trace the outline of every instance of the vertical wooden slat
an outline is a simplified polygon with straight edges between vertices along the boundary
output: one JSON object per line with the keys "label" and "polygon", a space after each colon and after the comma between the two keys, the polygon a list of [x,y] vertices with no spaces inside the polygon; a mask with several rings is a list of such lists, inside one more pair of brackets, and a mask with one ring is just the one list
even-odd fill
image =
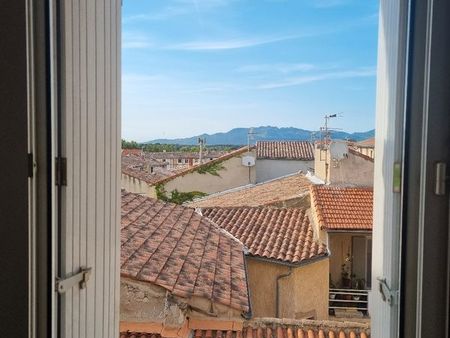
{"label": "vertical wooden slat", "polygon": [[120,44],[120,2],[116,0],[63,0],[62,20],[64,31],[62,35],[62,94],[63,138],[62,151],[68,162],[68,185],[63,189],[62,252],[62,270],[59,274],[67,276],[78,272],[81,266],[92,267],[93,272],[86,289],[80,290],[77,286],[62,296],[62,332],[64,337],[118,337],[119,255],[120,251],[119,242],[120,195],[119,174],[120,128]]}
{"label": "vertical wooden slat", "polygon": [[96,268],[95,289],[95,293],[99,295],[95,304],[95,327],[94,336],[104,337],[104,325],[107,325],[108,319],[104,314],[104,309],[110,298],[105,296],[105,290],[108,290],[108,285],[105,285],[105,267],[104,262],[108,256],[104,249],[107,245],[104,237],[106,233],[105,222],[104,185],[104,170],[105,164],[104,160],[105,148],[104,136],[105,132],[105,113],[104,109],[105,89],[104,74],[105,72],[103,64],[104,56],[104,6],[103,1],[96,0],[95,5],[95,26],[96,48],[95,63],[96,73],[96,108],[97,112],[96,119],[96,172],[95,176],[96,180],[96,206],[97,210],[96,221],[96,259],[95,264]]}
{"label": "vertical wooden slat", "polygon": [[[63,32],[64,36],[63,41],[63,53],[62,57],[66,61],[61,66],[61,72],[65,73],[71,79],[64,83],[62,87],[63,103],[65,105],[66,113],[62,115],[62,125],[66,125],[73,122],[74,111],[73,80],[74,71],[73,48],[73,39],[72,2],[61,3],[61,11],[66,19],[63,22]],[[62,197],[62,203],[70,207],[62,209],[62,218],[66,220],[66,226],[61,229],[62,233],[61,238],[73,238],[74,224],[74,207],[73,202],[74,186],[71,184],[66,187],[66,193]],[[63,325],[65,326],[68,338],[72,338],[73,325],[72,321],[73,313],[72,299],[74,290],[70,289],[62,300],[61,306],[66,309],[64,316],[61,316]],[[67,145],[67,140],[73,140],[73,128],[66,128],[67,137],[61,140],[63,149],[66,149],[68,161],[67,166],[67,178],[70,182],[74,182],[74,171],[73,164],[74,154],[73,143]],[[73,270],[73,240],[65,242],[65,251],[61,256],[61,270],[65,272]]]}

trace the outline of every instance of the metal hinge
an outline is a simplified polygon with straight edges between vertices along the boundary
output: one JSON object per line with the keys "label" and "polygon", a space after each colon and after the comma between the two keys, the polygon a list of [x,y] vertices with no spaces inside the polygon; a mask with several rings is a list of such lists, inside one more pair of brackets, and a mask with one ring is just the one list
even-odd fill
{"label": "metal hinge", "polygon": [[398,304],[399,292],[398,290],[394,290],[389,287],[388,285],[385,277],[377,277],[377,278],[379,285],[378,284],[380,294],[383,301],[388,303],[391,306],[395,304]]}
{"label": "metal hinge", "polygon": [[91,274],[92,268],[81,268],[80,272],[72,276],[65,279],[57,278],[56,283],[56,291],[59,293],[64,293],[75,286],[77,284],[79,284],[80,289],[85,289],[87,285],[87,281],[88,281]]}
{"label": "metal hinge", "polygon": [[57,186],[66,186],[67,184],[67,159],[63,157],[56,157],[55,160],[55,181]]}

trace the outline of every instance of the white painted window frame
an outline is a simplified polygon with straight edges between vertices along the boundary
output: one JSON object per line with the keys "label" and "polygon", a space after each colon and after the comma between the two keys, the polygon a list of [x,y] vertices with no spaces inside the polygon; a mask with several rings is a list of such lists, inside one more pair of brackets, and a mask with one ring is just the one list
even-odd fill
{"label": "white painted window frame", "polygon": [[[401,208],[402,194],[394,191],[394,166],[403,162],[404,125],[407,58],[409,0],[380,0],[376,105],[376,124],[375,147],[377,152],[374,165],[374,218],[372,272],[372,291],[370,295],[369,304],[372,321],[372,337],[378,338],[399,337],[399,312],[398,291],[400,286],[401,218]],[[378,278],[385,278],[388,285],[397,295],[391,304],[383,300],[378,290],[379,282]]]}

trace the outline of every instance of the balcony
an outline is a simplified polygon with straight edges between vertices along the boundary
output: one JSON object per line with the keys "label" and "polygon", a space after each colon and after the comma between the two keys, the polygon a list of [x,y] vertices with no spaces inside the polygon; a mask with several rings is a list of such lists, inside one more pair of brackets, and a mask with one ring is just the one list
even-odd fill
{"label": "balcony", "polygon": [[364,317],[368,316],[368,294],[369,290],[346,289],[330,288],[329,291],[329,314],[334,316],[335,315],[345,315],[345,317]]}

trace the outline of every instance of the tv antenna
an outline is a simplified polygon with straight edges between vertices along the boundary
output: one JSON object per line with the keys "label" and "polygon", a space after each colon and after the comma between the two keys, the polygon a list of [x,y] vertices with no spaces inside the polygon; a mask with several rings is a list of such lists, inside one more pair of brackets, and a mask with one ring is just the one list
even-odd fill
{"label": "tv antenna", "polygon": [[324,126],[320,127],[321,137],[321,146],[325,148],[328,148],[331,142],[331,133],[332,131],[343,130],[340,128],[330,128],[329,125],[329,121],[334,118],[341,117],[344,115],[340,112],[339,116],[336,114],[328,114],[324,116]]}
{"label": "tv antenna", "polygon": [[201,165],[203,162],[203,148],[206,144],[206,138],[199,137],[198,139],[199,151],[199,164]]}
{"label": "tv antenna", "polygon": [[252,127],[250,128],[249,129],[247,133],[247,147],[249,152],[250,150],[250,144],[251,138],[255,135],[259,135],[259,133],[254,132],[254,128]]}

